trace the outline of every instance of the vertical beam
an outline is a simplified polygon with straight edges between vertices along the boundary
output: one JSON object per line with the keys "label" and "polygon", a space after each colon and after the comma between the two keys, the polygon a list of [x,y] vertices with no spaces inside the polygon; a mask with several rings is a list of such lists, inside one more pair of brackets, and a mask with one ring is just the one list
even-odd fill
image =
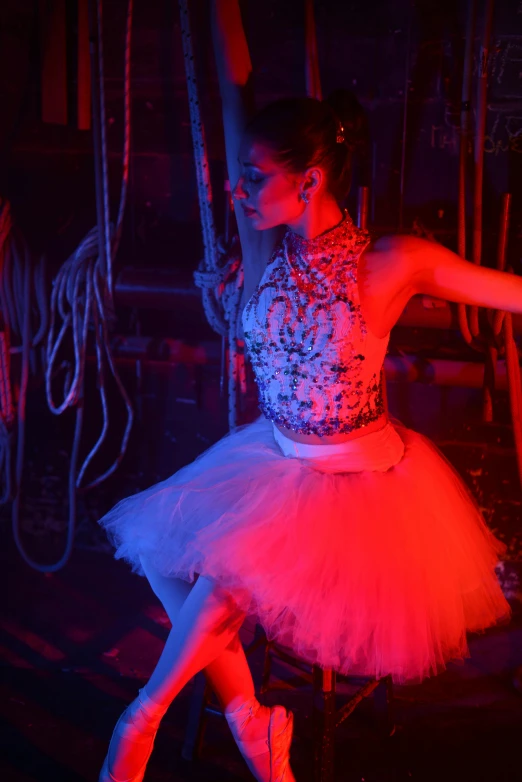
{"label": "vertical beam", "polygon": [[[457,235],[459,255],[463,258],[467,258],[467,213],[468,161],[469,148],[472,138],[472,97],[473,59],[477,0],[468,0],[468,6],[466,30],[466,39],[463,68],[459,154],[458,219]],[[467,344],[471,345],[473,340],[468,321],[468,310],[465,304],[458,304],[458,311],[459,326],[463,337]]]}
{"label": "vertical beam", "polygon": [[101,77],[99,51],[99,44],[100,26],[102,11],[102,0],[88,0],[89,20],[89,30],[91,73],[92,105],[93,117],[93,140],[96,196],[97,221],[98,229],[98,252],[100,260],[101,273],[106,277],[108,273],[108,260],[106,250],[106,227],[104,203],[103,132],[102,124],[103,118],[100,81]]}
{"label": "vertical beam", "polygon": [[[482,258],[483,228],[483,186],[484,164],[484,148],[487,108],[488,68],[490,60],[490,47],[494,4],[494,0],[486,0],[485,4],[481,47],[477,78],[477,93],[474,153],[474,175],[473,212],[472,257],[475,264],[480,265]],[[470,331],[475,338],[480,335],[479,310],[478,306],[474,305],[470,309]]]}
{"label": "vertical beam", "polygon": [[368,215],[369,193],[369,188],[366,186],[360,186],[358,192],[357,223],[358,227],[366,231],[368,227]]}
{"label": "vertical beam", "polygon": [[395,723],[393,705],[393,683],[390,675],[380,680],[380,681],[373,695],[378,727],[380,734],[385,738],[393,735],[395,731]]}
{"label": "vertical beam", "polygon": [[314,693],[313,708],[314,756],[314,782],[333,782],[335,774],[335,738],[336,716],[335,691],[336,677],[335,671],[314,666],[313,671],[313,687]]}
{"label": "vertical beam", "polygon": [[411,46],[414,6],[414,0],[411,0],[410,11],[410,15],[408,24],[406,60],[405,61],[404,86],[403,118],[402,129],[401,152],[399,191],[399,201],[398,232],[404,231],[404,210],[405,188],[406,152],[408,122],[409,95],[410,81],[410,68]]}
{"label": "vertical beam", "polygon": [[41,25],[41,46],[42,56],[41,81],[42,121],[48,123],[66,125],[68,120],[67,107],[67,71],[66,48],[66,5],[65,0],[40,0],[39,6]]}
{"label": "vertical beam", "polygon": [[314,0],[305,0],[305,78],[307,95],[322,101],[322,94],[319,65],[316,31],[314,8]]}
{"label": "vertical beam", "polygon": [[88,0],[78,0],[78,34],[77,57],[77,104],[78,130],[89,130],[91,126],[91,87],[90,64],[89,37],[89,17]]}
{"label": "vertical beam", "polygon": [[202,744],[206,727],[206,707],[210,699],[210,688],[208,687],[204,673],[200,672],[195,676],[193,690],[191,698],[184,743],[182,749],[182,756],[184,760],[191,761],[199,758],[201,752]]}
{"label": "vertical beam", "polygon": [[463,258],[467,258],[466,227],[466,196],[468,176],[468,161],[469,147],[472,136],[472,126],[471,119],[473,63],[473,56],[476,15],[476,0],[468,0],[468,5],[462,87],[459,151],[459,178],[458,201],[458,254]]}

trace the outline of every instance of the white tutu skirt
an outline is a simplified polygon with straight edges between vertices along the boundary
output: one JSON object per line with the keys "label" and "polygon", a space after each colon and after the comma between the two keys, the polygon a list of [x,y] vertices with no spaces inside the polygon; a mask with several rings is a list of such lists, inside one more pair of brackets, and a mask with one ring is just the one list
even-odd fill
{"label": "white tutu skirt", "polygon": [[479,631],[509,617],[510,610],[493,571],[504,546],[488,530],[473,498],[453,467],[427,438],[394,422],[382,434],[362,436],[346,449],[346,465],[339,446],[297,446],[276,431],[264,417],[229,434],[167,480],[121,502],[100,521],[116,547],[116,557],[124,559],[141,574],[140,554],[163,575],[193,581],[200,573],[228,591],[243,611],[257,616],[267,635],[309,662],[344,673],[380,677],[390,674],[397,683],[417,682],[442,670],[447,661],[468,656],[466,631]]}

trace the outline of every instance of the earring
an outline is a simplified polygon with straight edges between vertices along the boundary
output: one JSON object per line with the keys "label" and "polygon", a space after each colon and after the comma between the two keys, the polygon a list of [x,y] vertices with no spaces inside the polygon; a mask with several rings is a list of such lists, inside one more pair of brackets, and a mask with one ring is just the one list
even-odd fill
{"label": "earring", "polygon": [[309,202],[310,197],[309,194],[305,193],[302,193],[301,196],[302,199],[305,204],[308,204]]}

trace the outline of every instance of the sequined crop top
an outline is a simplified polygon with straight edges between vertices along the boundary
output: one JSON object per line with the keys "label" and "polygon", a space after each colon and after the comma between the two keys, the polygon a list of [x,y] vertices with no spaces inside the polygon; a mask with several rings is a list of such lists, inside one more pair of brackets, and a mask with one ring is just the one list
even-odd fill
{"label": "sequined crop top", "polygon": [[380,339],[369,333],[361,313],[357,281],[358,259],[370,240],[367,232],[357,228],[347,213],[340,224],[309,241],[289,229],[275,248],[258,286],[244,308],[242,322],[246,345],[259,388],[259,407],[264,415],[278,425],[303,434],[328,435],[352,432],[378,419],[384,412],[380,373],[390,336]]}

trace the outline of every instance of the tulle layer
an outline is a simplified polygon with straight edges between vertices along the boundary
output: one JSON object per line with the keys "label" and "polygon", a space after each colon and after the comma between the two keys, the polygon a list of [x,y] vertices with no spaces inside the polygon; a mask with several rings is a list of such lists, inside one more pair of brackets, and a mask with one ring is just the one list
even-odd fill
{"label": "tulle layer", "polygon": [[116,557],[125,559],[139,573],[141,553],[164,575],[191,580],[201,573],[231,592],[239,605],[248,613],[256,614],[268,635],[310,662],[342,672],[380,677],[391,673],[396,683],[415,682],[440,671],[448,660],[467,657],[466,631],[479,631],[509,617],[509,609],[493,570],[504,547],[487,528],[476,504],[453,467],[427,438],[396,423],[395,428],[405,446],[401,460],[388,471],[324,472],[304,459],[285,456],[274,438],[272,424],[262,418],[224,437],[194,461],[163,482],[121,502],[101,521],[116,547]]}

